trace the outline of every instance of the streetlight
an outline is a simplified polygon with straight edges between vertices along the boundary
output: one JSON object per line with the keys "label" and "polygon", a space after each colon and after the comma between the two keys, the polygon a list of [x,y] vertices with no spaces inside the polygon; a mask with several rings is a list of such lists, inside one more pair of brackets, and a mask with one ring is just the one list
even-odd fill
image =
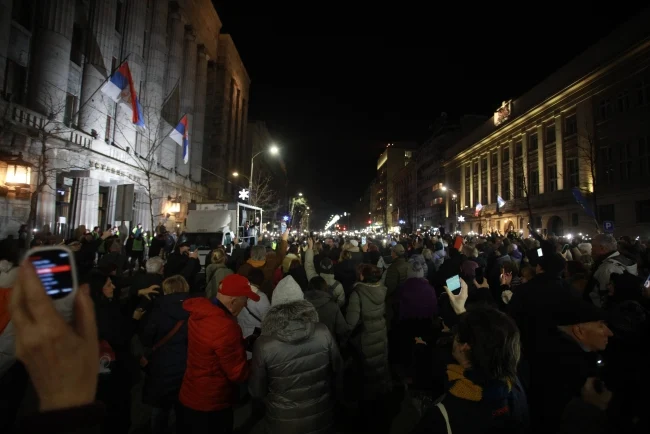
{"label": "streetlight", "polygon": [[304,195],[302,193],[298,193],[298,196],[301,197]]}
{"label": "streetlight", "polygon": [[455,224],[454,226],[456,230],[457,233],[458,229],[458,202],[457,197],[458,199],[457,193],[453,190],[443,185],[440,189],[445,192],[447,192],[447,191],[452,193],[452,199],[454,202],[455,220]]}
{"label": "streetlight", "polygon": [[234,177],[238,177],[239,175],[239,173],[235,171],[235,172],[232,173],[233,178]]}
{"label": "streetlight", "polygon": [[[273,145],[267,149],[260,151],[251,157],[251,166],[249,182],[249,191],[253,190],[252,189],[252,184],[254,169],[254,159],[259,155],[263,153],[268,150],[268,152],[272,155],[276,155],[279,153],[279,149],[277,146]],[[235,175],[233,172],[233,176],[239,176],[237,175],[239,174]]]}

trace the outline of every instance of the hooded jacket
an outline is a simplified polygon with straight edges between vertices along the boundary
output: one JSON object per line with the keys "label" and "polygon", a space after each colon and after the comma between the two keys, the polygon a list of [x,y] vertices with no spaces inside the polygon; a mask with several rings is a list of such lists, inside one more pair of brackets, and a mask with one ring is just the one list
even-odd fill
{"label": "hooded jacket", "polygon": [[385,309],[386,287],[379,284],[369,284],[357,282],[350,296],[348,308],[346,312],[346,321],[353,331],[350,344],[362,352],[363,360],[363,370],[368,388],[364,388],[364,392],[371,395],[376,391],[382,393],[389,389],[388,350],[386,321],[384,317]]}
{"label": "hooded jacket", "polygon": [[262,323],[262,335],[257,340],[253,350],[252,371],[249,383],[249,389],[252,396],[258,398],[264,398],[266,406],[266,432],[290,434],[333,433],[333,423],[332,374],[341,372],[342,362],[338,347],[325,325],[318,323],[318,315],[311,302],[299,300],[274,306],[269,310]]}
{"label": "hooded jacket", "polygon": [[317,274],[314,259],[314,252],[312,249],[308,249],[305,253],[305,261],[304,268],[309,282],[313,277],[320,276],[325,280],[328,286],[332,291],[333,298],[340,308],[345,305],[345,292],[342,284],[336,280],[334,274],[321,272],[320,274]]}
{"label": "hooded jacket", "polygon": [[332,335],[336,337],[338,344],[344,341],[349,331],[348,325],[338,305],[335,301],[334,296],[328,292],[317,290],[310,290],[305,293],[305,299],[312,303],[318,314],[319,322],[327,326]]}
{"label": "hooded jacket", "polygon": [[234,404],[237,394],[236,383],[243,383],[248,378],[250,371],[246,356],[241,330],[235,318],[225,307],[215,304],[206,298],[191,298],[183,302],[183,308],[189,312],[187,364],[179,396],[180,402],[188,408],[199,411],[215,411],[230,407]]}

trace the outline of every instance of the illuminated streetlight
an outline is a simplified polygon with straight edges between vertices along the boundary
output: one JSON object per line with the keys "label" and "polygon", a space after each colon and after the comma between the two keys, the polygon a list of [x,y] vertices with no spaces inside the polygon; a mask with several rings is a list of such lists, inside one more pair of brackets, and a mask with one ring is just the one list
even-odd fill
{"label": "illuminated streetlight", "polygon": [[273,145],[269,148],[269,152],[273,155],[277,155],[279,152],[279,148],[277,146]]}
{"label": "illuminated streetlight", "polygon": [[279,152],[279,148],[275,145],[271,145],[269,148],[261,151],[252,156],[251,161],[251,166],[249,182],[249,192],[253,188],[252,184],[254,169],[254,159],[259,155],[268,150],[271,155],[277,155]]}
{"label": "illuminated streetlight", "polygon": [[298,196],[302,197],[304,195],[302,193],[298,193]]}
{"label": "illuminated streetlight", "polygon": [[237,172],[233,172],[232,175],[234,177],[238,177],[239,175],[239,173]]}

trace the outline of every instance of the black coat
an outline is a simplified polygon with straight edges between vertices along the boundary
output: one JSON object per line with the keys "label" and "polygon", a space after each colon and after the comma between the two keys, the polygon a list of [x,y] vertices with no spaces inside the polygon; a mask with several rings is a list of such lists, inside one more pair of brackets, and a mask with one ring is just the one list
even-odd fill
{"label": "black coat", "polygon": [[176,293],[159,297],[155,302],[148,322],[142,336],[142,342],[145,347],[151,348],[165,337],[181,319],[185,321],[177,333],[149,357],[148,374],[145,379],[143,394],[143,401],[149,405],[158,406],[168,402],[173,403],[177,399],[185,371],[187,358],[187,320],[190,314],[183,309],[182,303],[190,296],[186,293]]}

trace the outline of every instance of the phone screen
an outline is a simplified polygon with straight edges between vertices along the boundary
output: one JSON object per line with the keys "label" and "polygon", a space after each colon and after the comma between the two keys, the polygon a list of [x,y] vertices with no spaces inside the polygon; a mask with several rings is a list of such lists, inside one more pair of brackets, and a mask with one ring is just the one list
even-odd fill
{"label": "phone screen", "polygon": [[543,253],[542,248],[538,248],[537,251],[537,256],[539,257],[543,257]]}
{"label": "phone screen", "polygon": [[287,226],[286,222],[282,222],[281,225],[281,234],[282,234],[287,231]]}
{"label": "phone screen", "polygon": [[36,251],[28,257],[34,267],[38,276],[48,295],[53,299],[61,299],[73,292],[74,286],[73,280],[70,254],[65,250],[52,250]]}
{"label": "phone screen", "polygon": [[644,284],[645,289],[646,288],[650,288],[650,275],[649,275],[646,280]]}
{"label": "phone screen", "polygon": [[456,275],[446,280],[446,285],[449,290],[453,292],[452,293],[456,295],[456,294],[460,293],[460,279],[459,275]]}
{"label": "phone screen", "polygon": [[364,245],[365,245],[367,241],[367,237],[365,236],[364,235],[361,239],[361,244]]}
{"label": "phone screen", "polygon": [[197,245],[193,244],[191,245],[190,246],[190,250],[191,252],[195,252],[197,249]]}
{"label": "phone screen", "polygon": [[562,250],[562,253],[565,253],[569,248],[569,244],[565,244]]}

